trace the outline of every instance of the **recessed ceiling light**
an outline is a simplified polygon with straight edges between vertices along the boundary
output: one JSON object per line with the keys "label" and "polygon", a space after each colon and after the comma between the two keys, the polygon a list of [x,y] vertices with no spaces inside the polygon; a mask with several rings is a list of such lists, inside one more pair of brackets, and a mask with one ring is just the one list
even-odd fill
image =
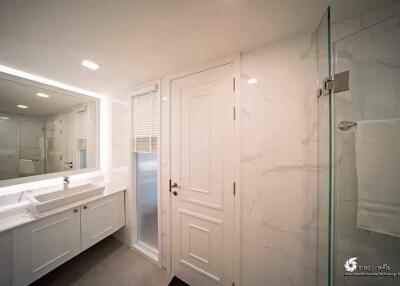
{"label": "recessed ceiling light", "polygon": [[25,105],[17,105],[17,107],[22,109],[26,109],[29,107]]}
{"label": "recessed ceiling light", "polygon": [[247,82],[250,86],[252,84],[257,84],[258,81],[257,78],[249,78],[247,81]]}
{"label": "recessed ceiling light", "polygon": [[97,70],[99,67],[99,65],[91,61],[87,60],[83,60],[81,64],[86,67],[93,70]]}
{"label": "recessed ceiling light", "polygon": [[9,119],[9,117],[1,116],[0,119],[7,120]]}
{"label": "recessed ceiling light", "polygon": [[46,94],[42,93],[40,93],[40,92],[35,94],[39,97],[45,98],[49,98],[50,96]]}

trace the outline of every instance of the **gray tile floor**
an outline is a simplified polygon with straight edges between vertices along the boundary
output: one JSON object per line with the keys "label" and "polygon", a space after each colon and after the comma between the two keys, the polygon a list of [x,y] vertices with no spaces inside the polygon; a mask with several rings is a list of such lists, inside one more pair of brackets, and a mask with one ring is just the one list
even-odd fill
{"label": "gray tile floor", "polygon": [[172,278],[162,269],[158,267],[133,250],[131,250],[125,245],[110,236],[46,275],[31,285],[56,285],[65,286],[63,285],[86,286],[110,286],[114,285],[123,286],[167,286]]}

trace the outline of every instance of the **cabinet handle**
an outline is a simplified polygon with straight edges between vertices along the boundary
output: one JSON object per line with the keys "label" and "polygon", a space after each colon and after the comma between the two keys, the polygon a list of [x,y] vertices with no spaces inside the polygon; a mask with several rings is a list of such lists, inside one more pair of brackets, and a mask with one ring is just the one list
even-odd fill
{"label": "cabinet handle", "polygon": [[76,213],[78,212],[78,209],[75,209],[73,210],[75,214]]}
{"label": "cabinet handle", "polygon": [[89,207],[85,206],[82,208],[86,209]]}

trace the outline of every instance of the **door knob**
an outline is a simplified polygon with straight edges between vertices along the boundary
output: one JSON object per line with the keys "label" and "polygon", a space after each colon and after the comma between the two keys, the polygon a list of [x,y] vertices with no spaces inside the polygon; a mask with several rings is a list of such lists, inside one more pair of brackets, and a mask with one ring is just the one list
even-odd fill
{"label": "door knob", "polygon": [[176,196],[178,195],[178,192],[176,190],[172,191],[172,187],[173,188],[175,189],[180,188],[178,184],[178,183],[175,182],[173,183],[172,184],[170,179],[170,193],[171,191],[173,195]]}

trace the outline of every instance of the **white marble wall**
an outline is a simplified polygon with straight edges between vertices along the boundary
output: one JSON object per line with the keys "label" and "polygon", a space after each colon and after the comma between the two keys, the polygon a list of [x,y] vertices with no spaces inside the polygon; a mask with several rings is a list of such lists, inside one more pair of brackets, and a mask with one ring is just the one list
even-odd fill
{"label": "white marble wall", "polygon": [[126,192],[125,202],[126,208],[126,227],[117,233],[117,238],[124,242],[128,245],[132,245],[134,221],[133,220],[133,197],[130,179],[130,148],[129,144],[130,140],[130,98],[126,97],[122,101],[110,100],[110,109],[109,109],[111,121],[111,137],[110,160],[109,164],[110,182],[126,185],[128,188]]}
{"label": "white marble wall", "polygon": [[[241,124],[242,166],[241,170],[242,190],[242,240],[241,285],[261,286],[268,285],[280,286],[297,285],[311,286],[316,284],[316,248],[317,188],[317,110],[316,83],[316,64],[314,56],[314,44],[310,34],[293,37],[270,46],[244,53],[241,62]],[[258,78],[258,83],[254,85],[247,84],[247,78]]]}

